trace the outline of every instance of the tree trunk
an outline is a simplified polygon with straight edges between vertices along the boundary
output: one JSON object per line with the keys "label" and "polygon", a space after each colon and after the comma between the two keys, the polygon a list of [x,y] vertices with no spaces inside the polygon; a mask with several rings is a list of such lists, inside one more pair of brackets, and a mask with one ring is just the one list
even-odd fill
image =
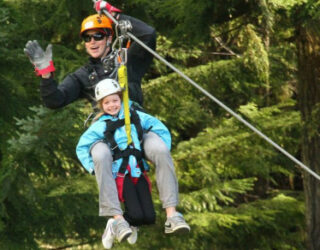
{"label": "tree trunk", "polygon": [[[320,34],[313,31],[312,29],[305,25],[296,27],[297,35],[298,74],[299,81],[298,90],[299,109],[300,108],[303,123],[302,146],[302,161],[314,171],[320,175],[320,89]],[[320,250],[320,182],[309,174],[305,172],[303,173],[304,183],[304,188],[306,203],[307,246],[308,244],[308,249],[315,250]]]}

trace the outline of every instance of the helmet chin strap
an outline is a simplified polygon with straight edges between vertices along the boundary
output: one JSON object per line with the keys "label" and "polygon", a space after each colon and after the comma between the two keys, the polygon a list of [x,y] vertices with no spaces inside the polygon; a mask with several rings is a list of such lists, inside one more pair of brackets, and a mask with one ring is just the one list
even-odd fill
{"label": "helmet chin strap", "polygon": [[106,56],[108,54],[107,49],[112,47],[110,46],[112,42],[109,40],[109,37],[106,42],[105,48],[104,49],[103,56],[101,58],[102,61]]}

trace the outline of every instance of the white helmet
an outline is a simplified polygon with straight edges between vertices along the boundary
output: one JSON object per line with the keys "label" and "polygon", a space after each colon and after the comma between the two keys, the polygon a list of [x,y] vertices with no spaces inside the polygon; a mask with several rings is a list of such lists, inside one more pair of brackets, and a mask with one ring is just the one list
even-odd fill
{"label": "white helmet", "polygon": [[109,95],[117,93],[122,91],[122,90],[119,84],[116,80],[112,79],[104,79],[104,80],[99,81],[95,88],[95,95],[96,101],[98,101]]}

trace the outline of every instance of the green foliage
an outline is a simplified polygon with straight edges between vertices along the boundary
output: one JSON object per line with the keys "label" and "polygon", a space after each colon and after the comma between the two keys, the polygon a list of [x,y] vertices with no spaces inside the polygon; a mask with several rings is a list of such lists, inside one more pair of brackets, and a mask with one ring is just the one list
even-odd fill
{"label": "green foliage", "polygon": [[298,4],[301,4],[307,2],[307,0],[289,0],[285,1],[279,0],[269,0],[270,5],[275,7],[276,8],[290,9],[294,6]]}
{"label": "green foliage", "polygon": [[[1,27],[0,36],[0,90],[1,88],[0,97],[0,108],[1,106],[0,119],[1,128],[0,140],[4,141],[7,136],[9,136],[12,131],[11,122],[13,121],[11,116],[22,114],[26,109],[23,104],[27,101],[27,90],[30,86],[29,84],[23,85],[21,83],[21,76],[18,80],[16,75],[24,75],[22,69],[25,64],[18,62],[20,58],[17,48],[16,42],[22,35],[16,35],[17,24],[13,22],[11,17],[13,11],[1,2],[0,5],[0,23]],[[5,150],[1,145],[0,150]],[[29,102],[32,103],[32,98]]]}
{"label": "green foliage", "polygon": [[[245,66],[252,70],[252,71],[257,73],[257,78],[262,82],[268,82],[269,76],[269,62],[268,55],[265,49],[261,39],[256,33],[254,30],[252,25],[248,25],[244,30],[244,34],[239,36],[242,38],[238,43],[244,43],[246,50],[243,56],[245,57],[244,62]],[[247,40],[245,41],[240,41],[243,39]]]}
{"label": "green foliage", "polygon": [[[79,111],[81,104],[79,102],[63,110],[53,111],[40,107],[29,108],[37,114],[32,117],[28,116],[22,119],[17,119],[17,124],[20,128],[15,138],[9,140],[11,154],[14,154],[14,159],[17,161],[25,158],[27,154],[28,158],[33,159],[33,162],[28,163],[24,162],[26,168],[28,172],[35,172],[44,176],[57,175],[63,175],[63,176],[79,172],[77,165],[78,161],[75,158],[75,147],[78,139],[83,129],[79,123],[83,118],[83,116]],[[78,124],[74,122],[78,120]],[[63,124],[63,126],[58,125]]]}
{"label": "green foliage", "polygon": [[39,191],[38,206],[42,211],[37,215],[38,225],[36,226],[35,235],[38,241],[44,244],[59,245],[71,241],[70,243],[78,242],[92,242],[100,238],[100,234],[96,235],[99,230],[105,226],[104,221],[97,216],[98,204],[98,190],[97,192],[95,177],[87,175],[83,176],[73,175],[72,178],[63,179],[59,178],[55,179],[50,179],[50,181],[35,188]]}
{"label": "green foliage", "polygon": [[171,37],[176,43],[183,44],[196,44],[200,42],[208,42],[210,38],[210,25],[217,23],[223,23],[230,20],[233,18],[244,15],[246,13],[250,13],[256,6],[255,1],[250,2],[242,0],[241,1],[237,0],[217,1],[214,2],[205,0],[197,1],[196,7],[194,2],[189,0],[174,0],[162,1],[158,0],[153,2],[152,6],[149,5],[146,0],[140,0],[137,2],[146,3],[146,6],[150,8],[155,17],[154,17],[158,22],[156,23],[159,31],[161,33]]}
{"label": "green foliage", "polygon": [[[235,198],[240,194],[244,194],[247,192],[252,190],[255,178],[225,180],[222,182],[219,180],[218,175],[212,176],[212,170],[206,169],[207,173],[209,173],[209,176],[204,176],[201,184],[204,188],[194,191],[181,194],[181,202],[180,206],[189,213],[192,212],[196,212],[200,213],[221,211],[223,208],[223,206],[227,206],[235,203]],[[191,189],[195,189],[197,187],[187,186]],[[187,178],[183,178],[183,180],[187,181]],[[183,188],[181,192],[185,191]]]}
{"label": "green foliage", "polygon": [[[190,189],[199,185],[204,186],[214,183],[220,178],[234,178],[246,176],[261,176],[270,178],[271,169],[277,169],[286,162],[288,164],[280,153],[273,149],[271,145],[267,145],[260,137],[252,132],[242,125],[240,125],[238,120],[233,118],[220,121],[220,125],[214,128],[209,127],[203,131],[195,138],[180,143],[174,153],[181,182],[181,186]],[[282,111],[290,108],[293,104],[288,103],[272,107],[259,110],[253,105],[244,106],[239,109],[240,113],[245,116],[247,120],[253,121],[259,129],[276,142],[286,148],[290,152],[294,154],[298,149],[296,146],[299,138],[299,113],[294,111],[283,113]],[[289,138],[287,134],[291,135]]]}
{"label": "green foliage", "polygon": [[[133,246],[124,243],[120,244],[115,244],[115,249],[199,249],[203,250],[210,249],[283,249],[306,249],[302,243],[304,238],[303,226],[304,224],[304,211],[303,198],[301,193],[287,192],[274,194],[270,199],[243,204],[237,207],[224,207],[222,211],[218,212],[205,211],[197,212],[189,212],[185,216],[191,226],[191,232],[187,235],[180,235],[164,236],[163,232],[163,217],[157,219],[162,221],[151,227],[147,226],[140,228],[138,242]],[[152,241],[149,240],[152,235]]]}
{"label": "green foliage", "polygon": [[[213,114],[217,116],[223,114],[220,107],[207,98],[203,97],[203,94],[192,86],[178,75],[174,73],[150,81],[143,88],[145,95],[145,101],[147,110],[151,113],[155,113],[167,124],[174,136],[178,134],[183,136],[187,139],[194,136],[212,121]],[[221,60],[217,62],[211,62],[207,64],[190,68],[185,72],[187,75],[210,93],[233,109],[234,108],[251,101],[261,104],[263,103],[264,98],[255,94],[264,88],[266,78],[268,78],[268,74],[262,73],[266,67],[262,62],[261,69],[258,63],[255,69],[249,65],[255,65],[256,62],[248,56],[243,56],[242,58],[238,58],[231,60]],[[261,62],[261,57],[254,57]],[[162,93],[156,96],[151,93]],[[175,112],[167,112],[167,110],[175,110]]]}
{"label": "green foliage", "polygon": [[[57,220],[52,220],[52,216],[54,217],[61,213],[63,217],[69,215],[62,210],[68,210],[72,200],[69,192],[61,194],[55,199],[52,198],[53,194],[49,194],[50,200],[37,186],[41,183],[57,182],[53,177],[66,185],[66,181],[59,180],[59,178],[65,179],[69,176],[73,176],[84,171],[80,168],[75,156],[75,149],[76,143],[83,129],[82,125],[74,121],[82,121],[83,115],[79,112],[80,102],[64,110],[59,112],[51,111],[42,107],[34,107],[30,109],[36,114],[21,119],[17,119],[17,125],[20,129],[14,137],[8,141],[8,151],[6,159],[1,168],[1,187],[1,201],[2,207],[0,216],[3,227],[1,231],[5,232],[7,236],[7,241],[14,239],[13,235],[18,232],[16,226],[19,226],[20,243],[25,242],[29,244],[35,244],[34,239],[36,231],[45,232],[50,228],[47,219],[50,219],[51,223],[55,223]],[[61,238],[56,234],[68,234],[59,227],[65,228],[66,232],[70,230],[71,224],[66,221],[73,218],[69,216],[61,221],[61,225],[52,227],[53,232],[49,234],[56,233],[55,238]],[[76,199],[84,199],[80,197],[73,196]],[[28,219],[23,218],[27,214],[29,215]],[[57,209],[60,200],[61,206]],[[51,209],[50,216],[47,214]],[[45,206],[50,205],[50,209]],[[79,204],[79,201],[74,204]]]}
{"label": "green foliage", "polygon": [[[160,56],[164,58],[176,67],[178,68],[182,65],[187,65],[196,60],[204,57],[204,52],[199,48],[191,48],[185,45],[181,45],[178,49],[175,44],[164,36],[158,36],[157,41],[157,52]],[[172,72],[172,70],[168,68],[165,64],[158,60],[154,60],[154,64],[152,68],[152,74],[154,75],[156,74],[160,76]]]}
{"label": "green foliage", "polygon": [[217,239],[219,245],[217,249],[297,249],[304,249],[303,243],[304,235],[303,230],[304,212],[304,208],[302,196],[300,195],[296,197],[281,193],[268,200],[262,200],[254,202],[250,204],[244,204],[237,208],[230,208],[225,210],[223,214],[230,214],[234,215],[234,220],[229,223],[221,223],[221,225],[225,229],[220,231]]}

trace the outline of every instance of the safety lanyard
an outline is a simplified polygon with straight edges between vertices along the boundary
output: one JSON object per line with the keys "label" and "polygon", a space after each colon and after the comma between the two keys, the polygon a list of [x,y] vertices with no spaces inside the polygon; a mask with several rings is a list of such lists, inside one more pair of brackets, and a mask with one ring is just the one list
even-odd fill
{"label": "safety lanyard", "polygon": [[133,141],[132,142],[131,131],[130,111],[129,102],[129,90],[128,86],[127,67],[126,65],[127,61],[127,52],[128,48],[130,45],[130,39],[128,40],[126,48],[123,48],[123,42],[126,37],[126,31],[123,27],[119,27],[121,34],[119,37],[118,31],[118,27],[116,27],[116,37],[115,41],[113,45],[113,50],[115,46],[118,42],[119,47],[117,51],[117,56],[120,66],[118,69],[118,78],[120,86],[123,90],[122,95],[123,106],[124,106],[125,129],[127,137],[127,145],[130,145]]}

